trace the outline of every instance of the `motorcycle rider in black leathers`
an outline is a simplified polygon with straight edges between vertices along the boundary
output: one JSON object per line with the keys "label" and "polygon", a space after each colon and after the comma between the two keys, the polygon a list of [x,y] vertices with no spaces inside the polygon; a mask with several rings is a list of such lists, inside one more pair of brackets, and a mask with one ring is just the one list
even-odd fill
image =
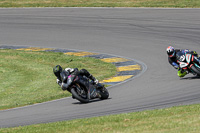
{"label": "motorcycle rider in black leathers", "polygon": [[191,51],[187,49],[183,50],[179,49],[175,49],[171,46],[170,46],[166,49],[168,56],[168,60],[171,65],[176,69],[178,69],[178,73],[176,74],[180,77],[183,77],[187,74],[189,73],[185,70],[179,68],[179,63],[177,59],[177,56],[176,56],[178,52],[189,53],[193,55],[194,55],[194,62],[198,63],[199,64],[200,64],[200,60],[198,59],[198,55],[196,51]]}
{"label": "motorcycle rider in black leathers", "polygon": [[56,65],[53,69],[53,71],[55,75],[57,78],[57,82],[60,87],[61,85],[62,90],[67,90],[69,86],[72,82],[71,80],[69,81],[66,79],[63,80],[64,75],[66,77],[68,77],[70,75],[80,75],[85,76],[90,79],[96,84],[98,84],[99,83],[97,79],[90,74],[86,69],[81,69],[79,72],[78,68],[65,68],[64,71],[60,65]]}

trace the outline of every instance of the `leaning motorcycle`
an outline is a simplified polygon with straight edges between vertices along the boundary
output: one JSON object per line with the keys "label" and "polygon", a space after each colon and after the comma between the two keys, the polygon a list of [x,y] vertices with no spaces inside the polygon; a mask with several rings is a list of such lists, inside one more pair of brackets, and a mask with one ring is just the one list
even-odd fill
{"label": "leaning motorcycle", "polygon": [[70,86],[69,86],[67,90],[71,93],[73,98],[76,99],[82,103],[87,103],[94,99],[98,98],[102,100],[107,99],[109,97],[109,93],[107,89],[101,83],[95,84],[94,83],[94,82],[87,78],[87,77],[79,75],[77,76],[73,75],[69,75],[71,76],[68,76],[68,80],[70,80],[72,81]]}
{"label": "leaning motorcycle", "polygon": [[189,73],[198,74],[196,75],[200,76],[200,68],[199,64],[198,64],[194,62],[194,58],[198,58],[197,57],[193,55],[188,53],[178,52],[176,56],[179,63],[179,67],[182,69],[186,69]]}

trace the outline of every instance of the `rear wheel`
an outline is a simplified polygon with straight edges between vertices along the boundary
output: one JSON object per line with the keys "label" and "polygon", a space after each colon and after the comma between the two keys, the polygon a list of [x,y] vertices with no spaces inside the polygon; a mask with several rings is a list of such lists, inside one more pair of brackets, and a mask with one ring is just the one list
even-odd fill
{"label": "rear wheel", "polygon": [[87,92],[82,88],[78,86],[74,87],[71,89],[71,92],[74,98],[78,100],[82,103],[88,103],[89,101],[88,97],[87,96]]}
{"label": "rear wheel", "polygon": [[196,73],[197,73],[198,76],[200,76],[200,68],[199,68],[194,65],[192,67],[191,65],[191,70]]}

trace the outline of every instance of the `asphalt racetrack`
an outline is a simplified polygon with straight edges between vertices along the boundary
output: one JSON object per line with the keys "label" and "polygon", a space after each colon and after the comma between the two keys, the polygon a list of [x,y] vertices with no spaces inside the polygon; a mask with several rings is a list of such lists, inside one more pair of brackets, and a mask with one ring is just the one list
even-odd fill
{"label": "asphalt racetrack", "polygon": [[66,98],[55,101],[14,109],[0,111],[0,127],[9,127],[66,120],[89,117],[107,115],[121,113],[163,108],[180,105],[192,104],[200,102],[200,78],[194,76],[190,74],[181,80],[176,74],[176,70],[169,65],[167,58],[166,49],[169,44],[176,48],[196,50],[200,54],[200,9],[166,9],[144,8],[18,8],[13,9],[0,9],[0,45],[27,46],[56,48],[73,49],[117,55],[137,60],[146,64],[147,69],[144,73],[128,82],[109,88],[110,95],[110,99],[102,101],[97,101],[86,104],[81,104],[77,101],[71,98]]}

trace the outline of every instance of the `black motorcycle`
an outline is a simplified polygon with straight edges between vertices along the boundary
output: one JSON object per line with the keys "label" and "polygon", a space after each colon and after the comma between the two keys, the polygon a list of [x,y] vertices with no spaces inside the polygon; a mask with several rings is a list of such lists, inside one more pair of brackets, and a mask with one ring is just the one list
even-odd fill
{"label": "black motorcycle", "polygon": [[79,75],[77,76],[73,75],[69,75],[71,76],[68,76],[68,80],[70,80],[72,81],[70,86],[69,86],[67,90],[72,94],[72,98],[79,100],[82,103],[86,103],[90,102],[91,99],[95,99],[98,98],[102,100],[107,99],[109,97],[109,93],[107,89],[101,83],[95,84],[94,83],[94,82],[87,78],[87,77]]}

